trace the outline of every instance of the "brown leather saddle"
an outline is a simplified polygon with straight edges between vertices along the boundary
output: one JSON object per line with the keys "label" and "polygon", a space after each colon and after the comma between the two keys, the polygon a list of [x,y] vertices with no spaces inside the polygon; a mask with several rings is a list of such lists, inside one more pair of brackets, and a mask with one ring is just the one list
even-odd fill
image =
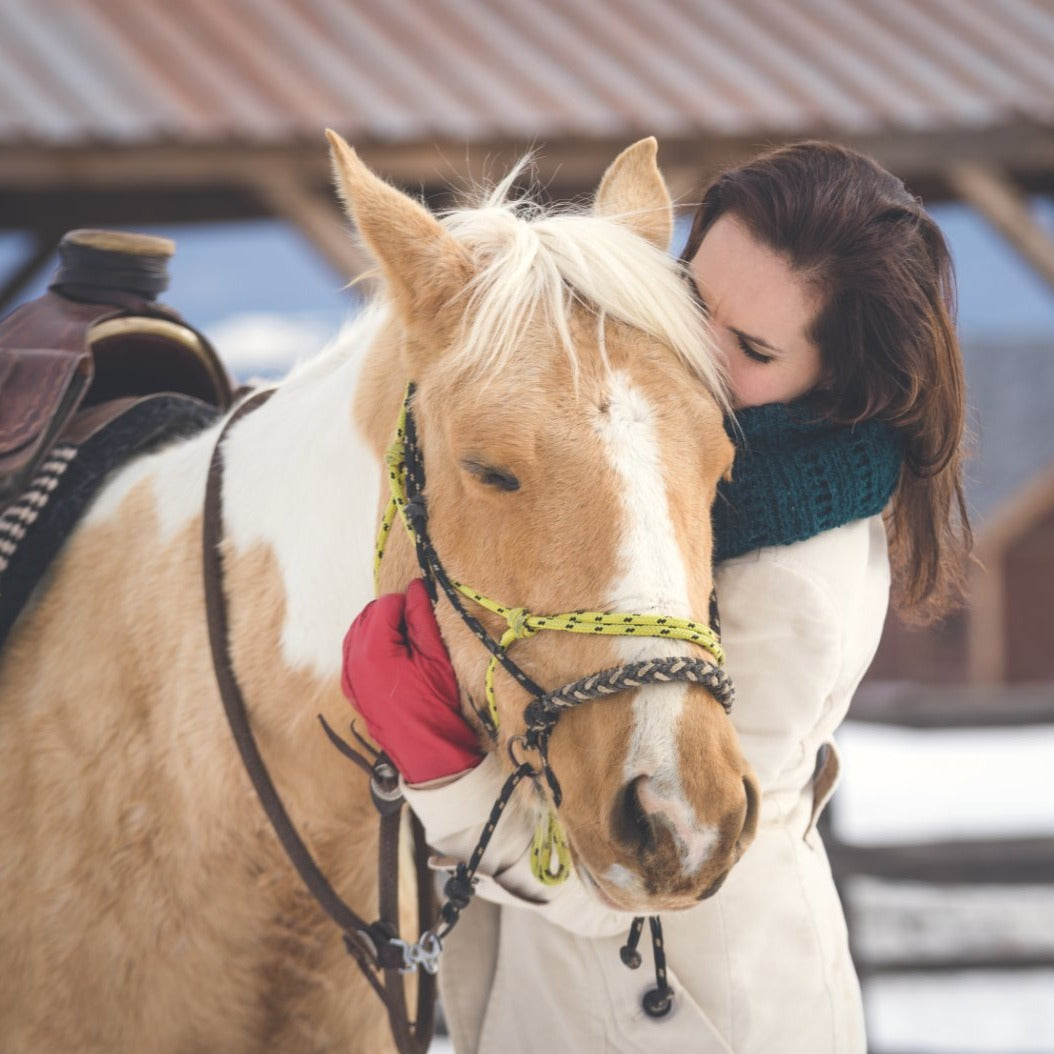
{"label": "brown leather saddle", "polygon": [[67,233],[60,244],[60,268],[47,294],[16,309],[0,323],[0,513],[26,489],[47,453],[62,439],[79,445],[143,400],[165,393],[172,393],[224,410],[230,406],[232,390],[226,371],[208,340],[171,309],[154,298],[168,286],[167,264],[176,246],[167,239],[119,232],[80,230]]}

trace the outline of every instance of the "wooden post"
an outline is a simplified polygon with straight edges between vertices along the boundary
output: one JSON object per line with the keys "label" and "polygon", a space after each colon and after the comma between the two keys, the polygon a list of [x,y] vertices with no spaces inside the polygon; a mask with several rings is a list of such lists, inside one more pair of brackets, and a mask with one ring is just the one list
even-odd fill
{"label": "wooden post", "polygon": [[1007,679],[1008,672],[1005,608],[1007,602],[1004,571],[1007,550],[1054,506],[1054,464],[1034,477],[997,511],[978,538],[975,548],[976,565],[971,569],[969,620],[970,681],[981,684],[999,683]]}
{"label": "wooden post", "polygon": [[972,684],[997,684],[1005,681],[1006,673],[1005,577],[1003,571],[1004,552],[990,546],[983,548],[979,546],[970,570],[968,624],[968,677]]}
{"label": "wooden post", "polygon": [[1050,287],[1054,290],[1054,239],[1038,225],[1031,213],[1025,196],[1007,175],[994,166],[973,162],[963,162],[952,165],[947,171],[947,180],[954,193],[974,208],[998,231],[1002,234]]}
{"label": "wooden post", "polygon": [[36,233],[33,248],[16,269],[12,271],[0,287],[0,313],[5,312],[29,283],[33,281],[53,255],[58,244],[61,232],[41,231]]}

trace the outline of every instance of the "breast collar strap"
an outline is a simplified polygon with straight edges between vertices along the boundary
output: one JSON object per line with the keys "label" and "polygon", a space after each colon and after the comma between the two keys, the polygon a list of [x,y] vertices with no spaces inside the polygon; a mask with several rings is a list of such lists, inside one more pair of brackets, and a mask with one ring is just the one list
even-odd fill
{"label": "breast collar strap", "polygon": [[[250,397],[228,419],[214,447],[208,477],[203,522],[203,571],[208,629],[214,672],[228,722],[242,762],[282,847],[312,895],[343,932],[345,946],[370,985],[386,1006],[392,1035],[401,1054],[425,1054],[432,1038],[436,987],[434,975],[438,967],[440,944],[434,933],[437,915],[422,825],[410,814],[416,872],[418,917],[422,937],[413,945],[398,938],[398,870],[402,800],[396,771],[384,754],[366,758],[337,738],[323,722],[325,730],[348,758],[371,775],[371,795],[380,812],[378,867],[379,920],[368,924],[334,890],[298,833],[271,778],[252,731],[246,706],[233,666],[230,647],[223,563],[223,444],[233,424],[269,400],[274,390],[264,390]],[[403,974],[419,971],[415,1019],[409,1018]]]}

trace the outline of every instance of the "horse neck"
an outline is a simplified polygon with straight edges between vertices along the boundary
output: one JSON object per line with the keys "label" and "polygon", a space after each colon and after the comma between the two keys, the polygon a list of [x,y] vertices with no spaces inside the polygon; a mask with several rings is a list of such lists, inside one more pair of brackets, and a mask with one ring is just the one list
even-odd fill
{"label": "horse neck", "polygon": [[[341,642],[350,620],[372,596],[371,565],[381,477],[376,457],[351,420],[357,373],[355,356],[330,355],[294,375],[271,399],[232,428],[224,447],[224,563],[233,667],[266,761],[295,818],[312,821],[312,832],[345,836],[350,823],[372,831],[375,821],[362,775],[333,749],[315,721],[321,711],[335,728],[345,730],[352,713],[340,690]],[[0,682],[24,685],[61,726],[81,729],[84,756],[108,756],[116,730],[133,729],[136,755],[167,775],[176,791],[165,810],[174,824],[180,816],[200,852],[221,837],[255,838],[262,821],[233,746],[217,691],[206,632],[201,568],[202,506],[209,463],[219,426],[129,464],[107,484],[55,565],[51,586],[20,622],[20,648],[7,652]]]}
{"label": "horse neck", "polygon": [[[256,730],[266,748],[270,744],[278,778],[297,788],[297,793],[332,798],[329,773],[340,768],[339,785],[348,786],[347,764],[326,741],[315,718],[321,712],[335,728],[346,728],[352,712],[340,689],[342,640],[352,619],[373,596],[372,563],[382,474],[373,448],[352,420],[352,408],[360,357],[335,355],[309,367],[278,388],[270,400],[233,428],[224,451],[225,578],[229,600],[232,660]],[[327,809],[317,796],[304,807],[316,816]],[[339,810],[339,800],[328,803]]]}

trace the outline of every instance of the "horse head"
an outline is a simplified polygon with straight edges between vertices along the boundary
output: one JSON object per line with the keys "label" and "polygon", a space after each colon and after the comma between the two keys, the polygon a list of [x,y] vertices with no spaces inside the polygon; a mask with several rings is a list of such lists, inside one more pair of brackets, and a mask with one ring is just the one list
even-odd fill
{"label": "horse head", "polygon": [[[706,621],[712,588],[710,504],[734,454],[721,419],[728,402],[706,325],[667,249],[673,213],[650,138],[620,154],[603,178],[590,210],[559,213],[509,201],[512,175],[482,205],[439,217],[372,174],[340,137],[330,134],[338,186],[383,279],[387,314],[357,393],[356,416],[380,453],[388,443],[405,385],[414,382],[413,415],[424,462],[429,539],[453,579],[516,610],[541,614],[587,611],[655,614]],[[638,913],[687,907],[715,890],[754,836],[758,790],[725,711],[704,686],[678,682],[643,686],[579,705],[560,718],[548,742],[548,758],[560,791],[536,780],[538,814],[556,810],[579,874],[603,902]],[[517,641],[509,653],[528,678],[548,691],[599,671],[647,658],[702,655],[690,640],[537,632]],[[479,725],[490,657],[451,604],[441,599],[436,613],[462,688],[465,714]],[[511,768],[531,695],[505,669],[492,677],[497,723],[489,744]],[[382,588],[402,588],[418,571],[409,540],[396,530],[382,568]],[[483,608],[472,610],[495,640],[512,624]]]}

